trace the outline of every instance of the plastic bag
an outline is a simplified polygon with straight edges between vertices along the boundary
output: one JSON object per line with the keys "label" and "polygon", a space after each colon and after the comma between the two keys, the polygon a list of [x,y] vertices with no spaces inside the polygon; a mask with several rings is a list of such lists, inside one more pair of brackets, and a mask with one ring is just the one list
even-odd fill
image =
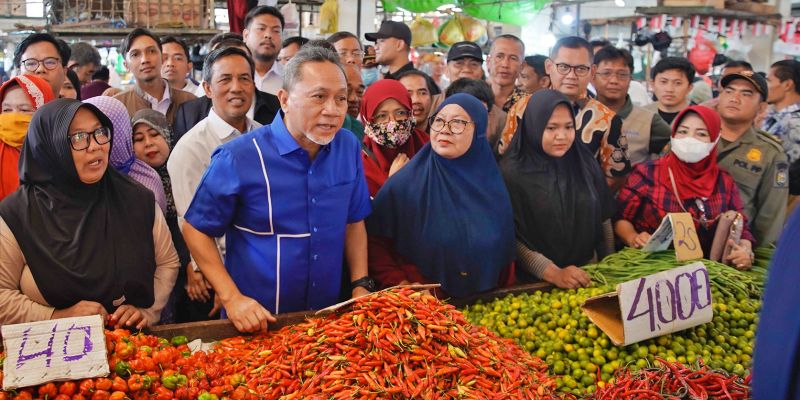
{"label": "plastic bag", "polygon": [[440,26],[439,33],[439,42],[446,47],[452,46],[454,44],[461,41],[470,41],[474,42],[480,46],[486,43],[488,36],[485,26],[479,21],[471,17],[457,14]]}
{"label": "plastic bag", "polygon": [[295,29],[299,28],[300,24],[300,18],[299,13],[295,4],[290,1],[290,2],[282,6],[280,10],[282,15],[284,16],[285,23],[284,24],[284,29]]}
{"label": "plastic bag", "polygon": [[330,34],[338,32],[338,0],[325,0],[320,9],[319,34]]}
{"label": "plastic bag", "polygon": [[411,46],[414,47],[426,46],[431,45],[437,42],[437,38],[436,29],[430,21],[426,20],[419,16],[415,20],[410,23],[410,28],[412,35],[412,41]]}

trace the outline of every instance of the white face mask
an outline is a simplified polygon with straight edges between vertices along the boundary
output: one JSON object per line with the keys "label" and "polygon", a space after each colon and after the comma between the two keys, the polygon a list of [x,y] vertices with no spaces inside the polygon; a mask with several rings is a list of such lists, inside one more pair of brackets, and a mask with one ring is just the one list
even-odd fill
{"label": "white face mask", "polygon": [[707,143],[692,137],[677,138],[673,137],[671,140],[671,152],[675,154],[680,160],[686,163],[696,163],[706,158],[717,145],[717,141]]}

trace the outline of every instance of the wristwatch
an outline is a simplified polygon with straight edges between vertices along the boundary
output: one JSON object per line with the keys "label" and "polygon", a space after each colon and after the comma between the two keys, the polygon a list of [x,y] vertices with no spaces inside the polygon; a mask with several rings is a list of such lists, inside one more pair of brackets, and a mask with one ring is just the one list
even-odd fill
{"label": "wristwatch", "polygon": [[368,276],[365,276],[355,281],[351,282],[351,290],[357,287],[362,287],[371,292],[375,290],[377,286],[375,280]]}

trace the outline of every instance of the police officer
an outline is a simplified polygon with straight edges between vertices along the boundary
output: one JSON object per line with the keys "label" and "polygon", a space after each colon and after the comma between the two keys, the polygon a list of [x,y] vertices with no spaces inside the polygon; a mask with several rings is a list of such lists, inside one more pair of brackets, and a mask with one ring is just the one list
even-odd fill
{"label": "police officer", "polygon": [[755,129],[752,124],[758,113],[765,109],[768,90],[766,79],[762,76],[751,71],[743,71],[725,76],[721,82],[722,90],[720,94],[718,110],[722,121],[721,139],[718,144],[718,164],[733,177],[739,188],[744,204],[744,211],[750,222],[752,231],[759,246],[764,246],[775,242],[779,236],[785,220],[789,186],[787,158],[779,141],[766,133]]}

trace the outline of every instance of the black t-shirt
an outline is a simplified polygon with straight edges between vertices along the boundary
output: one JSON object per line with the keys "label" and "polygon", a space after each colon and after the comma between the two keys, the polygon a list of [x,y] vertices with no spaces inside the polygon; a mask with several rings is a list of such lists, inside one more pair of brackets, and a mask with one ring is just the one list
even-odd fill
{"label": "black t-shirt", "polygon": [[[672,126],[673,120],[677,117],[680,112],[680,111],[672,113],[665,112],[659,109],[658,112],[661,117],[671,126]],[[696,105],[696,103],[694,102],[690,102],[689,106]]]}

